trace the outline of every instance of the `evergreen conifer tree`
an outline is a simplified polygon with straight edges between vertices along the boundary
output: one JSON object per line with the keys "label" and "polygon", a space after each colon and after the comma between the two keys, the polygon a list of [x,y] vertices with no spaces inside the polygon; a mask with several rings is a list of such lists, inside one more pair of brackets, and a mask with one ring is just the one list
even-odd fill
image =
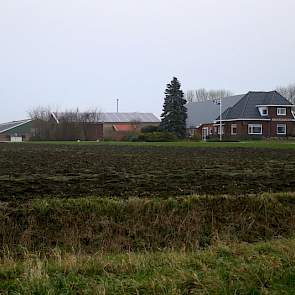
{"label": "evergreen conifer tree", "polygon": [[168,84],[165,92],[165,96],[161,118],[160,130],[175,133],[178,138],[184,138],[186,134],[186,129],[187,109],[185,105],[186,101],[184,98],[184,94],[181,88],[181,84],[175,76],[172,81]]}

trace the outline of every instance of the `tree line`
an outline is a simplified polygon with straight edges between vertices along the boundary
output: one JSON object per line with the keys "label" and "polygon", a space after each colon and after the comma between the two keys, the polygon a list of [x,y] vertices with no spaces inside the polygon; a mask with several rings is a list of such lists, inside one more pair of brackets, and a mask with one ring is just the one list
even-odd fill
{"label": "tree line", "polygon": [[187,102],[203,102],[209,100],[214,100],[230,96],[234,95],[234,93],[232,91],[223,89],[209,90],[204,89],[206,88],[199,88],[201,89],[192,90],[188,90],[185,95],[185,98]]}
{"label": "tree line", "polygon": [[280,86],[276,89],[280,94],[286,98],[293,104],[295,104],[295,83],[293,83],[286,86]]}
{"label": "tree line", "polygon": [[91,133],[98,132],[95,129],[99,123],[101,118],[101,113],[96,109],[92,109],[82,112],[79,111],[79,109],[73,110],[66,110],[61,112],[56,110],[54,110],[50,107],[38,107],[29,111],[29,115],[32,120],[33,128],[33,139],[38,140],[86,140],[90,137]]}
{"label": "tree line", "polygon": [[[187,102],[201,102],[209,100],[214,100],[234,95],[232,91],[224,89],[208,90],[204,88],[199,88],[201,89],[192,90],[188,90],[185,95],[185,98]],[[293,104],[295,104],[295,83],[284,86],[277,86],[276,91],[286,98]]]}

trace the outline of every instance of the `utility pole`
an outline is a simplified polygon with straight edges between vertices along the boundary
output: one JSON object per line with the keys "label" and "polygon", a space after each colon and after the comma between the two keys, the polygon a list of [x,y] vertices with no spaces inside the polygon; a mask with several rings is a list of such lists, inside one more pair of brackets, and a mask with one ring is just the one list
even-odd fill
{"label": "utility pole", "polygon": [[116,99],[117,103],[117,114],[119,111],[119,99]]}
{"label": "utility pole", "polygon": [[220,107],[220,118],[219,116],[220,122],[220,141],[222,141],[222,98],[220,97],[219,105]]}

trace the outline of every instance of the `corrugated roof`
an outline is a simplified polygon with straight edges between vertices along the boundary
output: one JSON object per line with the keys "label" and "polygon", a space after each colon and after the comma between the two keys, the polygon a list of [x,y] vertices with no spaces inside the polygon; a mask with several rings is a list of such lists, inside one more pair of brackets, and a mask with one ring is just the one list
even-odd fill
{"label": "corrugated roof", "polygon": [[100,121],[102,121],[108,123],[126,123],[134,121],[137,121],[145,123],[158,123],[161,121],[152,113],[141,113],[137,112],[129,113],[119,113],[113,112],[115,113],[101,113],[101,117]]}
{"label": "corrugated roof", "polygon": [[[143,113],[135,112],[129,113],[115,112],[107,113],[109,112],[105,112],[101,113],[98,113],[97,118],[98,118],[98,122],[113,123],[127,123],[136,121],[144,123],[158,123],[161,121],[152,113]],[[60,118],[65,115],[65,113],[54,113],[55,117],[55,121],[56,120],[62,119]]]}
{"label": "corrugated roof", "polygon": [[14,121],[5,123],[1,123],[0,126],[0,133],[1,133],[5,132],[22,125],[27,123],[31,121],[31,119],[25,119],[27,120]]}
{"label": "corrugated roof", "polygon": [[[207,101],[203,102],[193,102],[186,104],[188,117],[187,120],[187,128],[195,128],[195,127],[205,123],[210,123],[214,121],[217,117],[219,114],[219,105],[215,103],[212,101]],[[222,99],[222,109],[225,110],[229,107],[230,107],[237,103],[244,95],[236,95],[234,96],[226,97]]]}
{"label": "corrugated roof", "polygon": [[[276,91],[271,91],[269,92],[249,92],[233,106],[229,108],[221,115],[224,120],[237,119],[258,119],[262,118],[257,107],[259,105],[284,105],[289,106],[287,105],[293,106],[289,101]],[[219,120],[219,115],[216,119]],[[263,117],[264,119],[268,117]]]}

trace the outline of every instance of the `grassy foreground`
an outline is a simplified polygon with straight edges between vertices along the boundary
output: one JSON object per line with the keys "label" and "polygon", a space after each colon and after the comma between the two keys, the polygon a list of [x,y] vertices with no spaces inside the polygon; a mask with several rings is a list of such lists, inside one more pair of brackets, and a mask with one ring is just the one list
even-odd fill
{"label": "grassy foreground", "polygon": [[101,253],[91,256],[75,254],[64,254],[54,249],[51,255],[43,258],[37,255],[28,254],[23,260],[15,260],[7,256],[1,260],[0,271],[0,294],[125,294],[237,294],[294,294],[295,286],[295,239],[290,239],[254,244],[227,244],[218,243],[204,251],[189,252],[179,251],[132,253],[113,255],[105,255]]}
{"label": "grassy foreground", "polygon": [[169,294],[173,295],[190,294],[294,294],[295,286],[295,193],[279,193],[243,196],[196,196],[165,199],[161,198],[133,198],[129,199],[115,198],[35,199],[24,202],[17,200],[0,203],[0,294],[28,295],[33,294],[43,295],[64,294]]}
{"label": "grassy foreground", "polygon": [[281,193],[279,194],[267,194],[247,196],[196,196],[165,199],[155,198],[151,199],[139,198],[124,199],[92,198],[68,199],[37,199],[26,202],[0,202],[0,255],[5,256],[5,251],[18,256],[23,254],[23,249],[33,252],[43,253],[47,254],[57,247],[67,251],[75,250],[84,253],[94,253],[98,251],[105,251],[113,253],[135,251],[174,249],[181,249],[192,250],[205,248],[213,244],[215,240],[230,241],[254,242],[270,240],[279,237],[289,238],[295,233],[295,193]]}

